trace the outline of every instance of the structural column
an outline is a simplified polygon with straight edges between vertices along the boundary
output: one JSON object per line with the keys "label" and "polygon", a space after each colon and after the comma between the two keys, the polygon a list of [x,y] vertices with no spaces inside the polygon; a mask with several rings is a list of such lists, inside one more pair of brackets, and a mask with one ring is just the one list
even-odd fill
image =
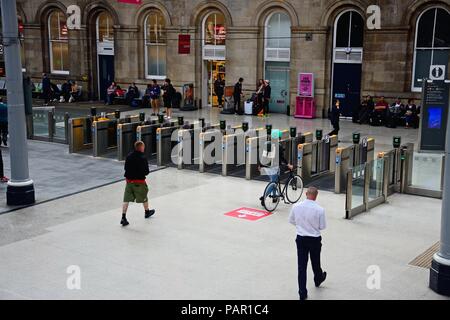
{"label": "structural column", "polygon": [[434,256],[430,273],[430,288],[436,292],[443,295],[450,296],[450,127],[450,111],[448,115],[446,138],[445,165],[443,199],[441,229],[441,242],[440,251]]}
{"label": "structural column", "polygon": [[7,191],[7,205],[27,205],[35,202],[34,184],[29,175],[25,112],[24,102],[22,69],[17,17],[16,1],[6,0],[1,0],[3,31],[3,41],[5,56],[5,63],[7,87],[9,132],[10,140],[11,176],[11,180],[8,184]]}

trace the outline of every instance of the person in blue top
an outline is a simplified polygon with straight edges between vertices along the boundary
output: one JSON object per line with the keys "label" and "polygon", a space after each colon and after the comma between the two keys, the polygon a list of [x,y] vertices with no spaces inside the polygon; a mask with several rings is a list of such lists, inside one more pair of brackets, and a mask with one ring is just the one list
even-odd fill
{"label": "person in blue top", "polygon": [[156,80],[153,80],[153,83],[150,90],[150,94],[151,104],[153,111],[153,116],[159,114],[160,110],[160,103],[161,91],[161,87],[158,85]]}
{"label": "person in blue top", "polygon": [[0,96],[0,137],[1,141],[0,142],[0,147],[2,143],[6,146],[7,146],[8,132],[8,110],[7,106],[4,102],[3,104],[3,100]]}

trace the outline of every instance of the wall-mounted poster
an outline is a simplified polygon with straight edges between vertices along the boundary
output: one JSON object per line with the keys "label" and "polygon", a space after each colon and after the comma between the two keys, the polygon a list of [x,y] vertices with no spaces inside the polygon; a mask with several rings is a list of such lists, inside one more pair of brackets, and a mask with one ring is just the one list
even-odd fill
{"label": "wall-mounted poster", "polygon": [[298,82],[298,95],[302,97],[314,97],[314,74],[310,73],[299,73]]}

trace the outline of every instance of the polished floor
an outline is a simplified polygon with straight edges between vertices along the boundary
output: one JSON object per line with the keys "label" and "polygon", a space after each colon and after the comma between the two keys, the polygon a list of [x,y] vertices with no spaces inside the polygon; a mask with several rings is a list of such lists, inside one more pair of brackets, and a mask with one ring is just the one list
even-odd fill
{"label": "polished floor", "polygon": [[[129,214],[130,226],[124,230],[119,224],[124,183],[120,182],[6,214],[0,215],[0,299],[297,299],[297,279],[295,237],[295,228],[287,222],[290,206],[281,204],[276,213],[255,222],[229,216],[225,214],[243,207],[261,209],[258,199],[266,183],[170,168],[151,173],[148,178],[151,204],[158,212],[153,218],[145,221],[141,206],[132,205]],[[345,196],[321,191],[318,201],[326,210],[328,227],[323,236],[322,265],[329,275],[326,282],[319,290],[309,281],[309,295],[312,300],[335,299],[445,299],[428,289],[429,270],[408,265],[411,261],[439,240],[441,200],[396,194],[389,198],[389,202],[351,220],[345,220]],[[390,149],[393,135],[400,135],[405,143],[417,141],[417,130],[374,128],[342,122],[342,140],[350,142],[352,132],[357,131],[376,138],[378,151]],[[330,130],[327,120],[297,120],[281,115],[274,115],[267,119],[233,116],[222,117],[232,124],[246,120],[256,127],[269,122],[276,127],[296,126],[301,131],[309,131],[319,127]],[[184,114],[187,119],[205,118],[212,123],[223,118],[214,111],[203,110]],[[381,286],[374,288],[372,270],[378,270],[376,276]],[[79,289],[73,287],[74,283],[80,284]]]}

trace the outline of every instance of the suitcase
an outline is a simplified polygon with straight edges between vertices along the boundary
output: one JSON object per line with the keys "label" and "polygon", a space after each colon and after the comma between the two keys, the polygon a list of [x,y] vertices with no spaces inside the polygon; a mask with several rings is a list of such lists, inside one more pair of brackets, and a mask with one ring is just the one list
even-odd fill
{"label": "suitcase", "polygon": [[254,115],[254,105],[253,101],[246,101],[245,104],[244,111],[245,115]]}

